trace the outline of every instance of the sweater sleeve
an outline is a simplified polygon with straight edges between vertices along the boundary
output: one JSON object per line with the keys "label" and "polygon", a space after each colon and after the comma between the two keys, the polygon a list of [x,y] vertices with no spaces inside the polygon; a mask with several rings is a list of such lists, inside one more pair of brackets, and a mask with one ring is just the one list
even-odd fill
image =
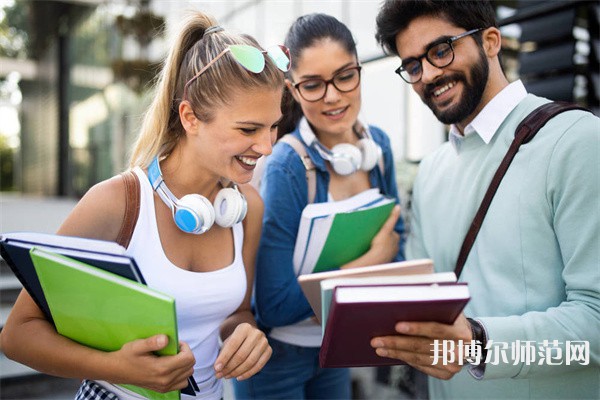
{"label": "sweater sleeve", "polygon": [[304,168],[298,157],[291,157],[290,152],[294,152],[287,144],[281,144],[268,159],[261,185],[261,193],[265,206],[262,232],[257,261],[256,286],[256,309],[259,322],[266,327],[286,326],[310,317],[312,310],[297,281],[293,266],[293,254],[301,213],[307,203],[307,187]]}
{"label": "sweater sleeve", "polygon": [[[592,366],[596,369],[600,364],[600,211],[598,200],[600,196],[600,119],[586,115],[568,128],[555,145],[547,170],[546,201],[554,214],[549,217],[562,257],[562,276],[565,286],[565,299],[559,304],[544,311],[528,312],[522,315],[480,318],[492,342],[507,343],[530,341],[538,346],[544,342],[558,345],[552,354],[556,357],[558,351],[562,351],[562,362],[554,366],[546,357],[546,362],[522,363],[491,362],[486,363],[485,379],[517,377],[521,378],[564,373]],[[566,349],[569,343],[582,345],[589,344],[589,365],[584,365],[584,360],[567,362]],[[544,355],[536,348],[538,362]],[[494,351],[497,357],[501,357],[501,351]]]}

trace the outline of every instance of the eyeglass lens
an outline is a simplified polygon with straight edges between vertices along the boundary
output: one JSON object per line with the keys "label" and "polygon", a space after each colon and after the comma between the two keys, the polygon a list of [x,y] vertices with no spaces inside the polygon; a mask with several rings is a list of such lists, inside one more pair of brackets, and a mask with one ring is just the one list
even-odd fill
{"label": "eyeglass lens", "polygon": [[268,48],[267,53],[274,62],[275,64],[281,71],[286,72],[290,69],[291,65],[291,58],[288,48],[282,45],[277,45]]}
{"label": "eyeglass lens", "polygon": [[331,83],[339,92],[349,92],[357,88],[360,82],[360,67],[354,67],[339,72],[328,81],[321,79],[312,79],[301,82],[296,86],[301,96],[307,101],[317,101],[323,98],[326,93],[328,84]]}
{"label": "eyeglass lens", "polygon": [[230,52],[234,59],[243,67],[249,71],[255,73],[259,73],[263,71],[265,66],[265,54],[267,54],[281,71],[286,72],[290,69],[291,63],[289,49],[281,45],[274,46],[265,51],[259,49],[248,45],[231,45],[224,50],[209,62],[193,77],[185,84],[184,89],[183,99],[187,99],[187,87],[193,82],[213,64],[228,52]]}
{"label": "eyeglass lens", "polygon": [[290,66],[289,51],[284,46],[273,46],[264,52],[254,47],[246,45],[231,45],[229,48],[236,61],[248,70],[255,73],[259,73],[264,70],[265,62],[264,54],[267,54],[281,71],[286,72]]}
{"label": "eyeglass lens", "polygon": [[452,43],[462,38],[466,37],[485,29],[483,28],[477,28],[468,31],[439,43],[434,43],[429,46],[425,54],[415,58],[407,59],[396,71],[407,83],[417,83],[421,78],[423,69],[422,66],[422,59],[426,58],[429,63],[438,68],[442,68],[451,64],[454,60],[454,50]]}
{"label": "eyeglass lens", "polygon": [[[448,66],[453,61],[454,53],[451,44],[444,42],[430,48],[425,55],[425,58],[433,65],[438,68],[442,68]],[[421,78],[422,72],[422,59],[412,59],[407,63],[403,63],[403,68],[400,69],[401,76],[408,82],[416,82]]]}

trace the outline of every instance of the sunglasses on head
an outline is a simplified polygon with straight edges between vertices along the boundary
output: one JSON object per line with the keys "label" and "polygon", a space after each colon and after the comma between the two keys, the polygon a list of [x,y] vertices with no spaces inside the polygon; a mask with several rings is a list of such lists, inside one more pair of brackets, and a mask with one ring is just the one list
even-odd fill
{"label": "sunglasses on head", "polygon": [[282,45],[278,45],[270,47],[265,51],[259,49],[253,46],[247,45],[230,45],[207,64],[185,84],[183,99],[187,99],[187,88],[192,83],[220,58],[229,52],[232,55],[235,61],[247,70],[254,73],[259,73],[263,71],[266,63],[265,58],[265,54],[270,58],[281,71],[286,72],[291,68],[291,57],[288,48]]}

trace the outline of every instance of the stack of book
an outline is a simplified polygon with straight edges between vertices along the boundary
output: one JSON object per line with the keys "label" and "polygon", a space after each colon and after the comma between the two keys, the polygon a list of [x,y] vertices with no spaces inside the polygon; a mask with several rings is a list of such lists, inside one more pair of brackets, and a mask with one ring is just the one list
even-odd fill
{"label": "stack of book", "polygon": [[378,189],[370,189],[345,200],[310,204],[303,210],[294,250],[293,261],[295,270],[298,275],[335,269],[342,265],[359,257],[368,251],[373,238],[379,231],[389,216],[395,204],[395,200],[381,195]]}
{"label": "stack of book", "polygon": [[[133,340],[146,338],[159,334],[168,335],[169,344],[156,355],[176,355],[179,347],[175,301],[172,297],[148,287],[134,259],[126,255],[124,248],[115,243],[98,240],[24,232],[4,234],[0,237],[0,253],[21,283],[46,316],[54,325],[58,333],[86,346],[105,351],[118,351],[124,344]],[[121,385],[127,389],[151,399],[175,400],[180,398],[180,391],[161,393],[131,385]],[[189,386],[181,392],[194,395],[195,381],[190,377]]]}
{"label": "stack of book", "polygon": [[467,285],[463,283],[457,283],[454,272],[434,273],[432,260],[424,259],[303,275],[298,280],[317,318],[322,324],[323,340],[320,352],[320,367],[354,367],[402,364],[401,360],[379,357],[369,343],[373,337],[396,335],[395,324],[401,321],[430,321],[447,324],[452,324],[466,305],[470,297]]}

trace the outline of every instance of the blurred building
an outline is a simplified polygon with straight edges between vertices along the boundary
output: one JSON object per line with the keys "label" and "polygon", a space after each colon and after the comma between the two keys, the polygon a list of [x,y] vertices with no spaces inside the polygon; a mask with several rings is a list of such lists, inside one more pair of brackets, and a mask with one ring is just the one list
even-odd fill
{"label": "blurred building", "polygon": [[[375,19],[378,9],[378,1],[318,1],[296,0],[209,1],[111,0],[31,1],[4,1],[5,26],[12,27],[13,20],[26,39],[26,50],[16,57],[4,54],[0,60],[0,79],[5,79],[12,70],[21,73],[20,133],[16,145],[13,140],[13,188],[24,193],[79,197],[93,184],[123,170],[127,164],[128,150],[137,133],[141,117],[148,100],[147,87],[182,16],[192,10],[202,10],[215,16],[226,29],[253,34],[264,45],[282,42],[289,25],[300,15],[312,12],[325,12],[337,17],[350,27],[358,44],[359,57],[363,63],[363,118],[388,132],[397,158],[417,161],[444,141],[445,130],[412,92],[393,72],[399,62],[396,57],[386,57],[374,39]],[[561,87],[555,98],[576,100],[597,107],[598,77],[598,4],[593,2],[571,1],[535,2],[497,1],[499,16],[509,22],[513,20],[519,22],[503,28],[506,48],[504,62],[508,74],[513,79],[521,75],[529,80],[530,89],[552,98],[553,90]]]}
{"label": "blurred building", "polygon": [[[403,196],[408,196],[415,163],[445,140],[446,130],[407,85],[393,73],[400,61],[394,56],[386,57],[373,38],[380,0],[236,0],[178,1],[156,0],[0,0],[0,190],[35,196],[79,198],[94,184],[127,168],[129,149],[137,134],[142,116],[151,96],[147,90],[179,22],[187,11],[200,10],[214,15],[225,29],[253,34],[262,45],[281,43],[289,26],[298,16],[313,12],[324,12],[335,16],[348,25],[355,37],[363,70],[363,119],[382,128],[389,134],[395,155],[399,161],[398,174]],[[600,6],[597,1],[534,1],[500,0],[495,2],[503,31],[503,64],[510,81],[521,77],[530,91],[554,99],[580,102],[598,113],[600,39],[598,29]],[[3,304],[11,302],[19,286],[7,284],[7,274],[0,274]],[[3,321],[11,305],[2,305]],[[7,376],[0,369],[0,379]]]}

